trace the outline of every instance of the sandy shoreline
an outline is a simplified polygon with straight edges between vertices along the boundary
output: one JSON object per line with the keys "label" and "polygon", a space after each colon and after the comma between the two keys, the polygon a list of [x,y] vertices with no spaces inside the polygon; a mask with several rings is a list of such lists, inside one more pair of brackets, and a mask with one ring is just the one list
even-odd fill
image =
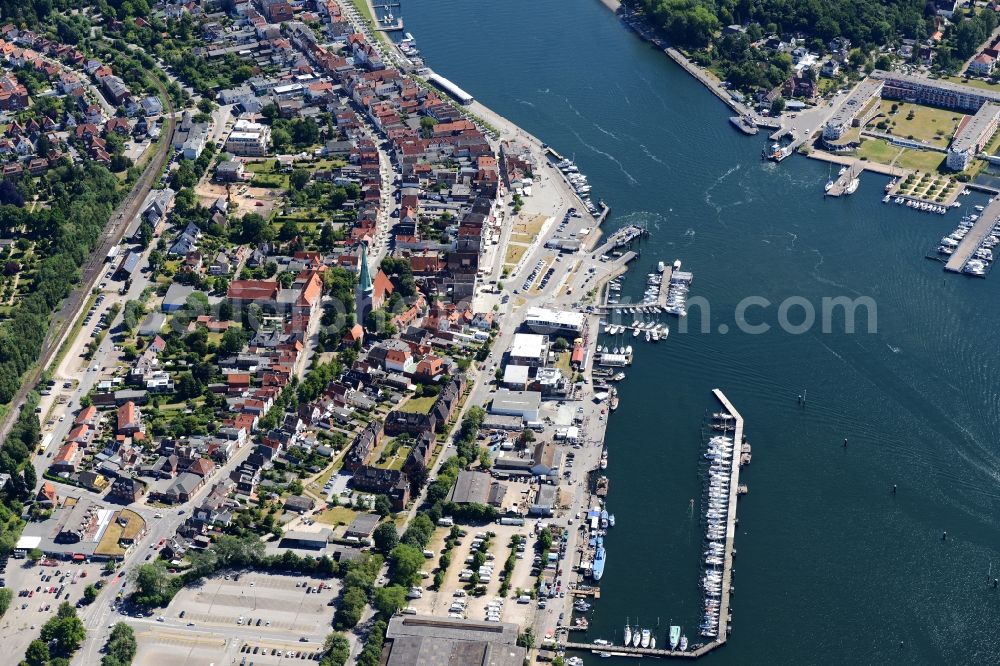
{"label": "sandy shoreline", "polygon": [[618,0],[600,0],[602,4],[603,4],[609,9],[614,12],[617,12],[621,5],[621,2]]}

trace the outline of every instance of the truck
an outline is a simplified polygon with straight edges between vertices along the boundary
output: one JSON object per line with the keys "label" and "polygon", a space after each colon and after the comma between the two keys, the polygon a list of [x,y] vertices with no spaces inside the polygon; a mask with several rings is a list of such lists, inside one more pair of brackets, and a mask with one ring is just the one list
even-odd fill
{"label": "truck", "polygon": [[516,517],[502,517],[499,521],[501,525],[514,526],[523,526],[525,523],[524,518]]}

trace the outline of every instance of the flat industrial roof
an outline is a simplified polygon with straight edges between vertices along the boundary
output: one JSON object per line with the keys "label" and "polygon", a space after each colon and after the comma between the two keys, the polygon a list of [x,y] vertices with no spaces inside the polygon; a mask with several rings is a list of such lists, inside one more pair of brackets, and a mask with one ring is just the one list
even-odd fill
{"label": "flat industrial roof", "polygon": [[504,383],[526,384],[529,378],[529,367],[509,364],[505,369],[503,379]]}
{"label": "flat industrial roof", "polygon": [[514,335],[510,351],[510,356],[518,358],[538,358],[544,355],[546,351],[546,336],[537,334],[532,334],[518,333]]}
{"label": "flat industrial roof", "polygon": [[533,391],[514,391],[501,388],[497,392],[493,400],[492,411],[502,410],[507,411],[511,410],[522,411],[538,411],[541,401],[541,393]]}
{"label": "flat industrial roof", "polygon": [[21,549],[30,550],[39,547],[42,539],[41,536],[22,535],[15,546],[16,549]]}
{"label": "flat industrial roof", "polygon": [[568,327],[576,329],[582,329],[584,322],[584,314],[571,311],[556,310],[538,307],[533,307],[528,310],[525,321],[530,323],[534,322],[552,324],[559,327]]}

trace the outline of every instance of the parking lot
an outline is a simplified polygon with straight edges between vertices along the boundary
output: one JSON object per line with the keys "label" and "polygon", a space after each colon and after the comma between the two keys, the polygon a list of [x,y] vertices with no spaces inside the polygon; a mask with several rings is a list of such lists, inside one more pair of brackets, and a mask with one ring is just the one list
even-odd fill
{"label": "parking lot", "polygon": [[209,664],[239,664],[243,666],[270,666],[313,663],[319,661],[322,651],[322,643],[316,641],[302,642],[289,638],[256,638],[246,635],[233,637],[232,632],[210,631],[152,624],[147,621],[140,624],[130,621],[134,626],[138,645],[137,654],[133,662],[134,666],[159,666],[163,664],[174,666],[205,666]]}
{"label": "parking lot", "polygon": [[29,559],[9,559],[0,577],[13,594],[10,606],[0,625],[0,639],[3,643],[7,654],[23,655],[30,641],[37,637],[37,629],[55,614],[59,605],[64,601],[74,605],[80,600],[87,585],[101,580],[101,564],[75,564],[68,562],[58,562],[51,566],[31,565]]}
{"label": "parking lot", "polygon": [[184,588],[163,613],[164,618],[182,619],[191,626],[252,626],[260,636],[272,634],[284,638],[291,636],[323,640],[329,631],[334,609],[329,603],[336,597],[339,584],[299,577],[252,573],[245,573],[236,580],[230,576],[207,579],[201,584]]}
{"label": "parking lot", "polygon": [[184,588],[161,614],[150,617],[125,619],[135,628],[139,647],[136,663],[152,666],[166,663],[175,664],[287,664],[318,660],[324,639],[330,631],[335,608],[330,604],[339,592],[339,584],[332,588],[329,582],[298,576],[246,573],[238,576],[220,576],[205,580],[202,584]]}
{"label": "parking lot", "polygon": [[[527,592],[533,588],[535,577],[531,574],[535,540],[531,526],[534,521],[529,521],[523,526],[499,525],[495,524],[479,527],[461,527],[467,534],[459,540],[451,552],[451,562],[440,591],[430,591],[425,583],[422,597],[409,600],[408,605],[418,613],[445,616],[451,613],[458,617],[482,621],[491,618],[498,621],[530,624],[537,602],[518,603],[516,593],[519,588]],[[478,537],[492,531],[496,535],[489,539],[484,567],[492,567],[492,576],[481,576],[481,585],[486,586],[486,593],[478,597],[470,595],[467,589],[469,575],[473,569],[472,558]],[[515,534],[522,535],[524,548],[516,562],[507,594],[504,598],[500,598],[501,576],[505,562],[510,552],[510,539]],[[435,570],[449,529],[439,528],[428,546],[435,556],[428,559],[424,571],[431,575]]]}

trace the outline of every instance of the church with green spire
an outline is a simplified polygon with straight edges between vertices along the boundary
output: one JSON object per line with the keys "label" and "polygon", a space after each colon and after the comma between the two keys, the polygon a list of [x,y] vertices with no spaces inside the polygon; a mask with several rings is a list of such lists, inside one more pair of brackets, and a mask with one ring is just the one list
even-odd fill
{"label": "church with green spire", "polygon": [[357,321],[363,325],[368,312],[373,309],[372,297],[374,289],[374,285],[369,266],[368,259],[368,247],[366,242],[361,242],[359,249],[359,275],[357,283],[355,296],[356,304]]}
{"label": "church with green spire", "polygon": [[357,322],[365,327],[365,321],[369,312],[383,308],[387,298],[393,294],[394,286],[388,276],[380,268],[373,273],[369,264],[369,250],[367,242],[363,241],[359,244],[358,263],[358,279],[355,294],[355,301]]}

